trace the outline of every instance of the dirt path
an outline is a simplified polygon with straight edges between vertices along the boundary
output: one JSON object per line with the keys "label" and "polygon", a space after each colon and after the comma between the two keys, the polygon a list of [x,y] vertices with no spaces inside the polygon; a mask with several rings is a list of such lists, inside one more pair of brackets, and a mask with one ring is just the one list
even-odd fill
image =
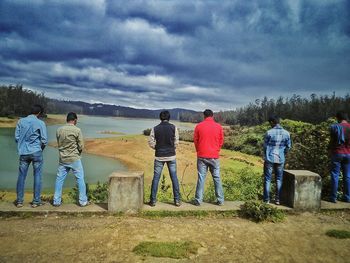
{"label": "dirt path", "polygon": [[[244,219],[236,218],[168,218],[152,219],[137,217],[94,217],[82,218],[49,216],[40,218],[17,219],[13,218],[0,220],[0,262],[349,262],[350,254],[350,239],[341,240],[325,236],[325,232],[330,229],[339,229],[350,230],[350,212],[338,212],[331,214],[314,214],[306,213],[299,215],[289,215],[284,223],[269,223],[257,224]],[[143,257],[135,255],[131,250],[142,241],[185,241],[190,240],[201,244],[198,254],[192,258],[179,260],[164,258]]]}

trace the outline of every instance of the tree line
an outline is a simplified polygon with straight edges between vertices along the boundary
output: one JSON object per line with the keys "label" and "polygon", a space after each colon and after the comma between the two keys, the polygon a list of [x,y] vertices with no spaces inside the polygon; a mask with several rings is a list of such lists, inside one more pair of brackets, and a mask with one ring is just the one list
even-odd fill
{"label": "tree line", "polygon": [[[269,99],[265,96],[262,100],[258,99],[250,103],[246,106],[230,111],[220,111],[215,114],[215,118],[218,122],[230,125],[235,125],[250,126],[259,125],[267,121],[268,117],[274,114],[279,116],[284,119],[296,120],[316,124],[325,121],[329,118],[334,117],[336,110],[344,110],[350,114],[350,95],[348,94],[343,97],[336,96],[334,92],[331,96],[327,95],[319,96],[315,94],[311,94],[310,98],[303,98],[299,95],[296,94],[289,98],[285,98],[281,96],[277,99]],[[187,113],[180,116],[180,121],[194,122],[198,122],[202,120],[202,113],[191,114]]]}

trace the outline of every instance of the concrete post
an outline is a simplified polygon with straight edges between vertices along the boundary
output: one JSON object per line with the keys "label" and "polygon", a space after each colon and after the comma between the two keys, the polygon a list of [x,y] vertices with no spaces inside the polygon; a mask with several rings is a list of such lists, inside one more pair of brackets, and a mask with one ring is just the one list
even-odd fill
{"label": "concrete post", "polygon": [[285,170],[284,173],[282,186],[281,193],[281,203],[291,207],[298,210],[319,210],[321,206],[321,194],[322,184],[321,177],[317,174],[310,171],[304,170]]}
{"label": "concrete post", "polygon": [[144,176],[143,172],[118,172],[112,173],[109,177],[109,184],[108,207],[108,211],[113,212],[136,212],[141,209],[143,205],[144,187]]}

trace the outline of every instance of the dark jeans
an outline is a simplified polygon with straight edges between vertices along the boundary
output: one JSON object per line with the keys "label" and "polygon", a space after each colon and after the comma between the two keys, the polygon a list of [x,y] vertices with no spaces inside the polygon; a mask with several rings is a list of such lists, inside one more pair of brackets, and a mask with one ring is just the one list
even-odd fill
{"label": "dark jeans", "polygon": [[42,174],[43,160],[43,156],[41,151],[35,153],[26,155],[21,155],[19,159],[19,171],[16,190],[17,192],[17,198],[16,203],[23,203],[24,199],[24,191],[25,181],[27,174],[29,166],[32,162],[33,168],[34,182],[33,203],[36,204],[41,203],[41,182]]}
{"label": "dark jeans", "polygon": [[161,161],[155,160],[154,163],[154,174],[152,182],[151,191],[150,201],[154,203],[157,201],[157,196],[158,186],[163,167],[166,162],[171,179],[172,183],[174,200],[175,202],[180,201],[181,198],[180,193],[179,184],[176,171],[176,160],[170,161]]}
{"label": "dark jeans", "polygon": [[346,202],[350,202],[350,154],[334,154],[333,153],[331,162],[332,166],[331,171],[331,181],[332,185],[331,192],[331,201],[336,201],[337,197],[338,186],[338,182],[341,169],[342,170],[343,178],[343,186],[344,198]]}
{"label": "dark jeans", "polygon": [[265,161],[264,166],[264,189],[263,198],[265,202],[270,201],[270,186],[272,174],[273,170],[275,174],[276,187],[276,190],[275,201],[279,201],[280,199],[280,193],[283,179],[283,175],[284,163],[272,163],[268,161]]}

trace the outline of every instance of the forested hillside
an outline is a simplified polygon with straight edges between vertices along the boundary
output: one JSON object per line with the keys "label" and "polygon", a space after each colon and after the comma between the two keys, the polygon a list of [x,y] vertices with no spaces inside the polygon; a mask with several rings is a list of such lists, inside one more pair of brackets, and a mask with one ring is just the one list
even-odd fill
{"label": "forested hillside", "polygon": [[[350,113],[350,95],[339,97],[334,94],[330,96],[326,95],[322,96],[317,96],[316,94],[312,94],[309,98],[303,98],[297,94],[289,98],[280,97],[276,100],[265,97],[261,100],[257,99],[254,103],[249,103],[247,106],[230,111],[221,111],[215,114],[216,121],[230,125],[240,124],[238,125],[250,126],[262,124],[267,120],[270,115],[275,114],[279,116],[283,119],[287,119],[301,121],[316,124],[327,120],[328,118],[333,117],[337,110],[344,110]],[[201,120],[201,115],[197,114],[181,114],[181,120],[184,121],[197,122]]]}

